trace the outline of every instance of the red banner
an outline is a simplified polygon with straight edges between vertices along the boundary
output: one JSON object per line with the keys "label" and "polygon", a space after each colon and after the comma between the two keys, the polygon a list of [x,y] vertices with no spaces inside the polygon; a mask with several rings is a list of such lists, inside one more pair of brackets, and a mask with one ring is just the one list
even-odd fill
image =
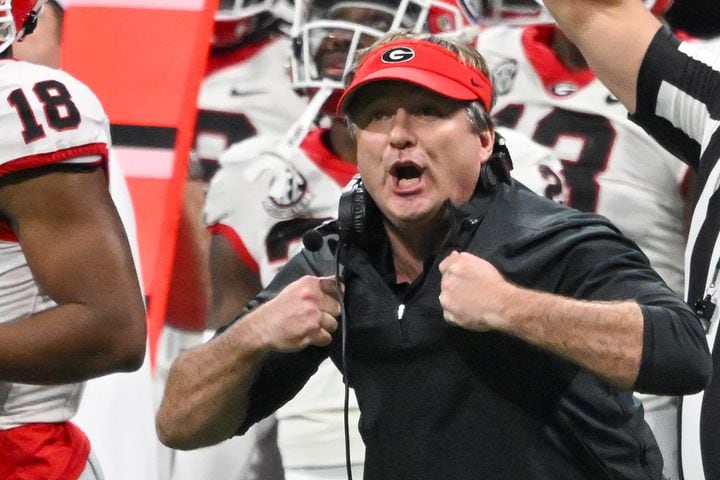
{"label": "red banner", "polygon": [[179,218],[196,113],[197,94],[207,60],[217,0],[71,0],[66,11],[63,32],[63,68],[88,85],[101,100],[110,118],[113,137],[113,154],[119,159],[127,179],[136,215],[143,285],[148,301],[148,329],[151,358],[154,364],[155,345],[166,313],[170,273],[175,252]]}

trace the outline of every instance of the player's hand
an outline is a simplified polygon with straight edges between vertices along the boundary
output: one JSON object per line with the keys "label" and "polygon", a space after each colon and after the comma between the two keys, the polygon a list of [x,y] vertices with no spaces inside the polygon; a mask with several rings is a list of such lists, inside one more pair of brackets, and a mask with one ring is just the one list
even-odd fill
{"label": "player's hand", "polygon": [[339,297],[336,286],[335,278],[331,276],[325,277],[305,276],[286,286],[274,299],[259,307],[254,313],[257,330],[268,347],[273,350],[288,352],[300,350],[310,345],[325,346],[329,344],[338,325],[336,318],[340,315]]}
{"label": "player's hand", "polygon": [[481,331],[500,329],[505,328],[504,308],[510,302],[517,287],[507,282],[492,264],[476,256],[466,252],[459,253],[454,251],[440,263],[439,268],[442,275],[440,301],[446,321],[470,330]]}

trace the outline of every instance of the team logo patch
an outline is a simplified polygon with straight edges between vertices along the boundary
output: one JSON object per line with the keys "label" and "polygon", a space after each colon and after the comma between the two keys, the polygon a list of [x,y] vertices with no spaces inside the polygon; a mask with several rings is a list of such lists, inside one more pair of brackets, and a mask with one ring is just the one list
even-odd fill
{"label": "team logo patch", "polygon": [[293,217],[305,211],[308,207],[313,197],[308,190],[307,182],[303,176],[294,169],[288,168],[279,175],[274,176],[269,185],[268,195],[262,202],[263,207],[268,214],[275,218],[281,219],[285,219]]}
{"label": "team logo patch", "polygon": [[412,60],[415,56],[415,51],[408,47],[400,46],[391,49],[385,52],[381,57],[381,61],[385,63],[399,63],[406,62]]}
{"label": "team logo patch", "polygon": [[274,218],[282,220],[296,216],[307,210],[313,198],[306,180],[303,175],[294,168],[290,162],[276,152],[270,151],[261,153],[255,163],[249,166],[244,172],[245,179],[250,183],[265,182],[266,194],[262,201],[262,206],[267,213]]}
{"label": "team logo patch", "polygon": [[578,86],[574,84],[570,83],[560,83],[552,86],[551,90],[554,95],[561,97],[565,97],[577,92],[578,90]]}
{"label": "team logo patch", "polygon": [[494,67],[492,69],[491,75],[493,84],[498,95],[504,95],[510,92],[514,84],[518,71],[518,65],[516,60],[508,59]]}
{"label": "team logo patch", "polygon": [[438,32],[448,32],[452,30],[454,26],[453,18],[448,14],[439,14],[435,19],[435,26]]}

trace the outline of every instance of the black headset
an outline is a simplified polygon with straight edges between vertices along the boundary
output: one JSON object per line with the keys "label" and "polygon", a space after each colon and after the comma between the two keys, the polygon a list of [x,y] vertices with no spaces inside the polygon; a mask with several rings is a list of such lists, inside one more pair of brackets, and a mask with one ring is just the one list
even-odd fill
{"label": "black headset", "polygon": [[379,212],[373,200],[367,192],[359,174],[356,174],[342,192],[338,206],[338,213],[337,224],[339,241],[342,246],[347,247],[350,243],[361,244],[366,244],[370,229],[370,225],[379,220]]}
{"label": "black headset", "polygon": [[481,167],[478,184],[479,188],[486,192],[494,190],[499,183],[505,183],[512,186],[512,178],[510,173],[513,168],[513,163],[504,138],[496,131],[492,155]]}

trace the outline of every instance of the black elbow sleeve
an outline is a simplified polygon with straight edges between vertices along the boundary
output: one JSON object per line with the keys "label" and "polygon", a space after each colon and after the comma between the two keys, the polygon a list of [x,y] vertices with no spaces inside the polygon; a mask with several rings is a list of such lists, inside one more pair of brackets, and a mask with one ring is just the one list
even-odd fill
{"label": "black elbow sleeve", "polygon": [[705,335],[700,322],[689,309],[677,309],[654,306],[642,306],[644,321],[643,351],[640,369],[634,389],[639,392],[663,395],[682,395],[696,393],[704,389],[709,382],[712,372],[712,360]]}

